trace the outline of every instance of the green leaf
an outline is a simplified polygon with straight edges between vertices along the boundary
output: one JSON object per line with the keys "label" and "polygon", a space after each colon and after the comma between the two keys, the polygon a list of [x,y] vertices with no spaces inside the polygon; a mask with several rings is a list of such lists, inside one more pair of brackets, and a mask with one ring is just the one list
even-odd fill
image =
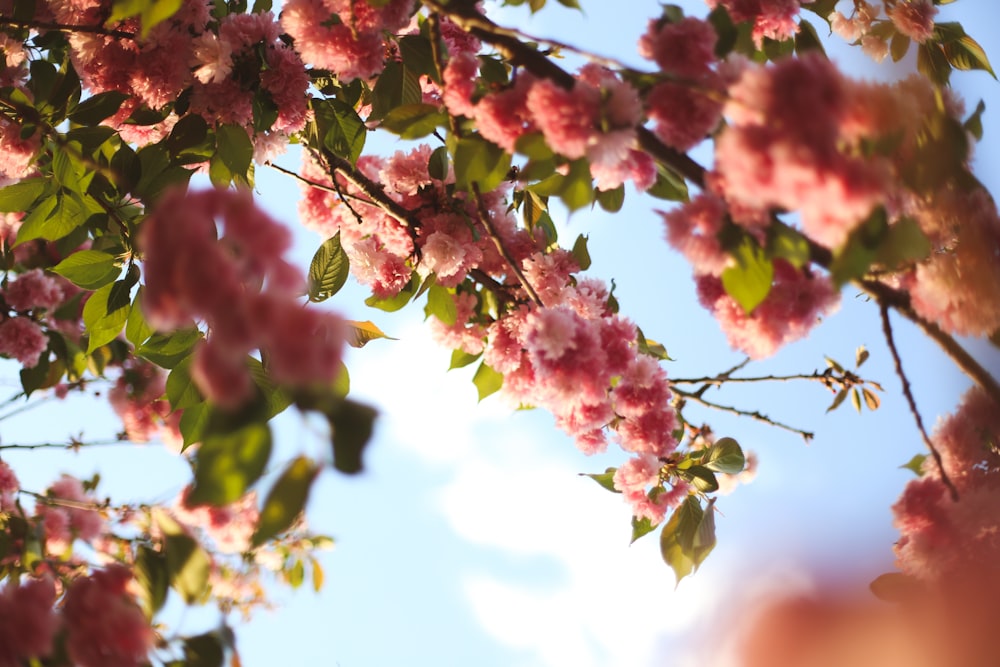
{"label": "green leaf", "polygon": [[160,23],[172,17],[183,5],[183,0],[114,0],[111,16],[106,23],[112,25],[132,16],[139,15],[141,23],[141,38],[145,39],[151,29]]}
{"label": "green leaf", "polygon": [[400,55],[404,65],[412,71],[419,75],[425,75],[435,81],[440,82],[436,65],[434,61],[432,45],[428,38],[419,34],[401,36],[397,41],[399,47]]}
{"label": "green leaf", "polygon": [[377,414],[373,408],[347,399],[338,401],[326,414],[331,427],[334,468],[346,474],[356,474],[362,470],[362,454],[372,435],[374,420]]}
{"label": "green leaf", "polygon": [[[218,127],[216,131],[217,143],[216,153],[212,159],[210,170],[220,164],[224,166],[229,175],[220,179],[225,181],[226,186],[230,180],[235,180],[241,183],[249,183],[248,175],[253,157],[253,144],[245,129],[241,126],[230,124],[226,124]],[[213,178],[213,184],[218,179]]]}
{"label": "green leaf", "polygon": [[535,161],[542,161],[551,160],[555,155],[544,139],[544,135],[539,131],[527,133],[519,137],[515,143],[515,148],[517,152],[522,154]]}
{"label": "green leaf", "polygon": [[696,567],[694,559],[694,545],[698,531],[704,517],[704,513],[697,499],[689,495],[685,500],[674,512],[664,525],[660,535],[660,549],[662,558],[674,572],[678,586],[682,579],[692,573]]}
{"label": "green leaf", "polygon": [[181,329],[169,334],[154,334],[139,346],[136,351],[137,355],[163,368],[172,368],[189,354],[194,345],[201,339],[202,334],[197,328]]}
{"label": "green leaf", "polygon": [[204,398],[193,381],[190,374],[190,368],[193,357],[188,356],[174,367],[168,375],[166,383],[166,395],[173,411],[184,410],[204,402]]}
{"label": "green leaf", "polygon": [[724,289],[744,310],[748,316],[766,298],[770,291],[774,273],[773,264],[753,239],[745,235],[740,245],[733,254],[738,263],[724,270],[721,279]]}
{"label": "green leaf", "polygon": [[365,299],[366,305],[388,312],[394,312],[399,310],[408,304],[415,294],[417,287],[416,281],[411,277],[411,282],[402,290],[397,295],[384,299],[380,299],[374,295],[372,295]]}
{"label": "green leaf", "polygon": [[211,632],[183,639],[184,660],[183,667],[223,667],[225,663],[225,648],[221,638],[217,632]]}
{"label": "green leaf", "polygon": [[457,309],[453,297],[447,288],[435,284],[430,287],[428,293],[427,304],[425,308],[425,317],[433,316],[447,326],[452,326],[456,324],[457,314]]}
{"label": "green leaf", "polygon": [[179,428],[183,438],[183,449],[201,441],[207,427],[211,414],[211,406],[206,402],[185,409],[180,419]]}
{"label": "green leaf", "polygon": [[383,118],[393,109],[401,106],[420,103],[422,99],[422,93],[419,81],[419,74],[402,63],[395,61],[390,61],[386,65],[382,73],[379,77],[372,91],[372,111],[369,120],[377,120]]}
{"label": "green leaf", "polygon": [[657,164],[657,178],[654,184],[647,191],[648,194],[656,198],[671,201],[687,201],[689,196],[687,186],[683,178],[668,169]]}
{"label": "green leaf", "polygon": [[269,492],[259,516],[257,527],[251,542],[254,547],[259,546],[288,529],[302,512],[306,504],[311,487],[319,471],[315,463],[307,457],[299,456],[291,462]]}
{"label": "green leaf", "polygon": [[767,231],[766,256],[772,259],[784,259],[799,269],[810,262],[810,252],[808,239],[798,231],[784,224],[777,223],[770,225]]}
{"label": "green leaf", "polygon": [[830,267],[831,276],[836,285],[840,286],[853,279],[863,277],[877,258],[879,248],[887,237],[889,229],[886,213],[884,207],[878,207],[867,220],[851,232],[845,245],[836,252]]}
{"label": "green leaf", "polygon": [[364,347],[369,342],[378,339],[398,340],[385,334],[380,328],[370,321],[349,321],[346,322],[348,326],[347,342],[351,347],[360,348]]}
{"label": "green leaf", "polygon": [[891,269],[895,269],[908,262],[918,262],[928,257],[932,250],[930,242],[914,219],[905,217],[890,226],[887,235],[877,249],[877,260],[882,264]]}
{"label": "green leaf", "polygon": [[92,96],[78,105],[74,111],[69,114],[69,119],[75,123],[87,126],[96,126],[102,121],[118,112],[121,106],[129,96],[117,91],[106,91]]}
{"label": "green leaf", "polygon": [[127,319],[125,328],[126,338],[136,349],[145,343],[154,332],[145,319],[142,309],[144,286],[139,286]]}
{"label": "green leaf", "polygon": [[625,195],[624,185],[621,185],[616,188],[609,190],[597,190],[596,195],[597,200],[602,209],[610,213],[616,213],[620,211],[624,203]]}
{"label": "green leaf", "polygon": [[898,467],[909,470],[919,477],[922,477],[924,473],[923,468],[924,463],[927,458],[927,455],[921,454],[916,454],[907,463]]}
{"label": "green leaf", "polygon": [[825,54],[825,50],[814,26],[804,18],[800,18],[799,25],[799,30],[794,39],[794,47],[796,55],[801,55],[813,51]]}
{"label": "green leaf", "polygon": [[711,493],[719,489],[719,485],[714,473],[708,467],[697,465],[693,465],[685,469],[679,469],[677,472],[680,477],[691,484],[696,490],[702,493]]}
{"label": "green leaf", "polygon": [[281,413],[294,402],[288,392],[277,385],[269,378],[261,362],[252,356],[247,356],[246,361],[248,369],[264,400],[264,409],[263,418],[269,420]]}
{"label": "green leaf", "polygon": [[708,450],[707,454],[702,460],[702,465],[712,471],[729,474],[737,474],[743,471],[746,464],[744,453],[736,440],[729,437],[724,437],[716,441]]}
{"label": "green leaf", "polygon": [[421,103],[398,107],[391,110],[381,122],[380,127],[399,135],[403,139],[411,140],[418,139],[431,134],[439,127],[447,124],[447,115],[439,111],[437,106]]}
{"label": "green leaf", "polygon": [[642,537],[652,532],[659,525],[654,523],[647,517],[638,518],[640,517],[633,516],[631,520],[632,531],[631,533],[630,544],[635,542]]}
{"label": "green leaf", "polygon": [[890,43],[890,54],[893,62],[898,62],[905,56],[909,49],[911,42],[909,37],[901,33],[896,32],[893,36]]}
{"label": "green leaf", "polygon": [[965,70],[982,70],[987,72],[995,79],[997,78],[990,64],[984,49],[971,36],[964,35],[957,40],[944,43],[942,49],[944,56],[954,69]]}
{"label": "green leaf", "polygon": [[75,230],[91,216],[86,204],[95,203],[89,195],[81,196],[65,191],[42,201],[24,220],[18,231],[16,243],[20,244],[31,240],[40,239],[54,241],[66,236]]}
{"label": "green leaf", "polygon": [[48,190],[48,179],[41,177],[37,177],[19,181],[0,189],[0,212],[25,212]]}
{"label": "green leaf", "polygon": [[241,498],[249,488],[262,475],[271,453],[272,445],[271,431],[267,424],[253,422],[233,431],[222,433],[212,433],[203,439],[196,456],[194,485],[188,496],[188,502],[191,506],[206,504],[222,506],[230,504]]}
{"label": "green leaf", "polygon": [[838,392],[833,401],[826,411],[828,413],[838,408],[843,402],[846,398],[848,393],[848,389],[843,389]]}
{"label": "green leaf", "polygon": [[85,304],[82,315],[89,337],[87,353],[91,354],[98,348],[114,340],[121,332],[126,322],[129,312],[129,307],[119,307],[109,311],[109,302],[115,283],[105,286],[94,292]]}
{"label": "green leaf", "polygon": [[473,382],[478,391],[478,400],[481,401],[490,395],[496,392],[502,387],[503,379],[503,375],[492,368],[484,362],[480,364],[473,377]]}
{"label": "green leaf", "polygon": [[978,141],[982,139],[983,135],[982,115],[986,107],[984,101],[980,100],[975,110],[963,124],[963,128],[975,137]]}
{"label": "green leaf", "polygon": [[139,545],[137,553],[134,570],[136,580],[139,585],[140,593],[137,597],[147,618],[152,619],[165,603],[170,582],[167,560],[164,554],[144,545]]}
{"label": "green leaf", "polygon": [[481,357],[482,353],[476,354],[470,354],[460,349],[455,349],[452,354],[449,369],[450,370],[464,367],[469,365]]}
{"label": "green leaf", "polygon": [[591,258],[589,254],[587,246],[588,236],[582,234],[577,237],[571,252],[580,269],[585,271],[591,266]]}
{"label": "green leaf", "polygon": [[364,147],[368,129],[353,107],[336,99],[327,99],[333,113],[329,118],[329,124],[326,134],[323,139],[324,146],[332,152],[355,165]]}
{"label": "green leaf", "polygon": [[586,159],[580,159],[570,163],[569,173],[565,177],[557,194],[564,204],[571,212],[587,206],[593,201],[594,193],[593,183],[589,164]]}
{"label": "green leaf", "polygon": [[476,135],[460,138],[455,150],[454,163],[456,187],[463,190],[472,190],[472,184],[476,183],[482,192],[493,190],[505,179],[510,169],[511,156],[498,146]]}
{"label": "green leaf", "polygon": [[432,153],[428,163],[428,172],[431,178],[441,181],[446,181],[449,174],[449,166],[450,160],[446,146],[438,146]]}
{"label": "green leaf", "polygon": [[346,282],[350,272],[349,259],[340,242],[339,232],[319,246],[313,258],[309,270],[309,284],[308,288],[309,300],[315,302],[324,301],[339,292]]}
{"label": "green leaf", "polygon": [[166,561],[167,576],[171,586],[177,591],[186,604],[194,604],[207,598],[209,591],[208,579],[211,568],[211,559],[195,539],[188,535],[180,525],[162,508],[153,508],[153,519],[164,536],[163,550]]}
{"label": "green leaf", "polygon": [[118,258],[101,251],[91,250],[81,250],[73,253],[50,270],[66,278],[76,285],[86,290],[96,290],[114,281],[122,273]]}
{"label": "green leaf", "polygon": [[618,468],[611,467],[607,467],[604,473],[596,473],[592,474],[586,473],[581,473],[581,475],[591,478],[606,490],[616,493],[622,493],[614,486],[614,476]]}
{"label": "green leaf", "polygon": [[935,84],[943,86],[947,85],[950,77],[951,67],[942,46],[928,40],[918,46],[917,66],[919,72]]}

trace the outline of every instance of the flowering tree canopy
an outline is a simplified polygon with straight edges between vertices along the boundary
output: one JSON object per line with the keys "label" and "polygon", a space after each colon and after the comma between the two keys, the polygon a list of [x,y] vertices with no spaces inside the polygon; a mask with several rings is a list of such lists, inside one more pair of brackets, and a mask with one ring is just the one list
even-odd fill
{"label": "flowering tree canopy", "polygon": [[[103,391],[122,422],[122,441],[161,440],[191,463],[192,481],[173,502],[136,505],[101,500],[94,481],[64,475],[45,489],[23,489],[12,466],[0,462],[0,665],[215,665],[236,650],[228,630],[182,638],[166,633],[156,618],[169,599],[245,612],[266,601],[259,577],[272,571],[294,586],[323,574],[312,553],[330,540],[310,532],[301,517],[314,480],[330,466],[345,475],[360,472],[376,410],[351,399],[342,349],[387,336],[371,322],[348,320],[321,306],[353,277],[372,292],[365,303],[389,313],[420,302],[435,339],[452,351],[452,368],[475,365],[474,382],[481,399],[498,391],[515,405],[545,409],[585,454],[621,449],[621,464],[589,476],[630,505],[633,541],[658,530],[662,556],[679,581],[697,569],[715,547],[716,498],[753,474],[754,456],[683,412],[692,403],[754,417],[809,438],[811,433],[703,397],[711,385],[781,379],[819,382],[835,394],[832,406],[880,407],[882,387],[859,374],[868,352],[860,348],[853,371],[831,360],[826,370],[781,378],[739,376],[745,364],[697,379],[667,378],[665,346],[646,337],[605,282],[585,275],[591,261],[586,238],[559,240],[552,215],[595,206],[617,213],[627,195],[662,199],[664,238],[691,263],[698,299],[748,361],[771,356],[836,311],[844,287],[863,292],[879,312],[897,374],[927,450],[896,507],[898,572],[876,581],[879,595],[965,611],[920,626],[939,638],[960,628],[973,665],[996,609],[998,538],[995,521],[1000,498],[1000,384],[955,337],[1000,338],[1000,222],[995,201],[969,169],[984,106],[969,111],[948,86],[954,70],[992,70],[985,52],[959,23],[936,22],[940,1],[708,0],[705,19],[665,4],[638,41],[642,70],[495,23],[475,0],[287,0],[277,13],[263,0],[16,0],[0,0],[0,252],[0,355],[20,364],[21,399]],[[890,316],[914,322],[974,383],[955,413],[926,433],[894,340]],[[287,259],[292,234],[257,206],[252,189],[259,169],[282,171],[300,184],[299,220],[324,238],[306,273]],[[826,57],[819,32],[835,34],[877,61],[916,52],[919,73],[891,84],[852,79]],[[282,461],[272,454],[272,418],[294,408],[329,424],[329,456]],[[365,145],[372,132],[409,141],[407,149],[380,156]],[[767,637],[747,651],[748,664],[775,664]],[[279,163],[290,142],[301,146],[302,164],[294,170]],[[284,470],[267,489],[258,484],[269,465]],[[771,616],[830,613],[791,605]],[[710,168],[691,158],[695,149],[712,151]],[[188,187],[195,174],[212,186]]]}

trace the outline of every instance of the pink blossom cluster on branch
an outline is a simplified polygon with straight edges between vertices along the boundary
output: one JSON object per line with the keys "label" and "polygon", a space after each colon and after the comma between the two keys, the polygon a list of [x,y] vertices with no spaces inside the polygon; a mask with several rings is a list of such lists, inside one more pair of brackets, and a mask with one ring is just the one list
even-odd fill
{"label": "pink blossom cluster on branch", "polygon": [[[143,238],[146,279],[146,316],[154,327],[166,331],[191,326],[196,319],[208,325],[207,337],[197,346],[190,373],[204,396],[221,406],[236,407],[249,400],[255,387],[247,365],[247,354],[258,349],[265,357],[270,375],[279,383],[301,386],[332,382],[338,372],[344,334],[342,321],[334,314],[299,305],[295,298],[304,293],[304,281],[299,270],[282,258],[290,243],[290,233],[254,205],[248,192],[213,190],[190,194],[179,190],[165,196],[145,224]],[[225,233],[220,236],[216,221],[220,222]]]}

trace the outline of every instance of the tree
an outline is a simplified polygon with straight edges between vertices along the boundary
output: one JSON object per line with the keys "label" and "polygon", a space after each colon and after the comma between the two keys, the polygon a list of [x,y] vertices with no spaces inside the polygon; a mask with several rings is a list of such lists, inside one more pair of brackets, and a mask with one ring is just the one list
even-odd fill
{"label": "tree", "polygon": [[[879,408],[881,387],[859,374],[868,352],[859,348],[854,371],[830,359],[827,370],[778,377],[744,375],[744,364],[700,377],[667,379],[665,349],[621,313],[612,287],[582,275],[591,262],[585,236],[561,247],[549,205],[618,211],[629,188],[676,204],[662,215],[668,239],[692,264],[699,299],[747,358],[769,357],[835,308],[845,285],[865,293],[879,312],[896,371],[929,453],[898,505],[900,573],[880,580],[876,591],[920,605],[931,594],[989,620],[996,611],[969,580],[996,580],[989,567],[997,546],[985,518],[995,502],[998,382],[955,338],[1000,332],[1000,224],[994,200],[969,170],[971,144],[982,135],[982,104],[967,116],[947,86],[953,69],[991,69],[983,49],[956,23],[935,22],[936,6],[926,0],[885,2],[885,18],[860,0],[844,15],[833,2],[713,2],[704,21],[668,4],[638,43],[648,67],[641,71],[497,24],[467,0],[293,0],[275,17],[267,3],[135,2],[0,4],[4,68],[0,74],[0,210],[6,212],[0,353],[21,364],[19,401],[105,386],[128,440],[168,439],[191,460],[193,483],[173,505],[120,506],[95,498],[98,480],[57,479],[46,491],[22,489],[12,468],[0,462],[5,587],[0,608],[28,610],[8,632],[6,662],[217,664],[235,648],[228,630],[177,638],[150,626],[171,595],[190,605],[214,597],[224,612],[262,602],[253,581],[269,568],[297,587],[308,571],[318,587],[323,575],[311,553],[329,540],[309,533],[299,519],[314,481],[328,465],[347,475],[360,471],[375,411],[350,399],[341,348],[386,337],[371,321],[349,321],[314,305],[338,293],[350,274],[372,290],[367,305],[390,312],[420,300],[436,338],[454,351],[451,367],[474,365],[480,399],[502,389],[515,402],[549,411],[586,454],[617,445],[627,453],[620,465],[590,477],[631,504],[633,541],[658,529],[663,558],[680,580],[698,568],[715,546],[715,493],[748,472],[741,445],[688,417],[694,404],[753,417],[810,438],[812,433],[705,397],[713,385],[776,380],[818,382],[857,407]],[[975,382],[955,416],[926,432],[893,336],[892,317],[911,320]],[[259,167],[281,170],[302,184],[301,222],[326,236],[305,276],[285,259],[289,233],[256,206],[250,190]],[[827,59],[808,15],[877,59],[916,51],[921,76],[890,85],[851,80]],[[332,447],[326,459],[273,460],[270,420],[291,407],[328,423]],[[385,158],[365,151],[370,132],[389,132],[418,145]],[[303,164],[297,172],[274,161],[289,140],[302,144]],[[268,465],[284,469],[259,508],[255,492]],[[715,148],[710,172],[689,154],[707,141]],[[211,189],[186,187],[197,171],[209,177]],[[579,70],[562,66],[561,51],[583,59]],[[46,444],[3,443],[6,450]]]}

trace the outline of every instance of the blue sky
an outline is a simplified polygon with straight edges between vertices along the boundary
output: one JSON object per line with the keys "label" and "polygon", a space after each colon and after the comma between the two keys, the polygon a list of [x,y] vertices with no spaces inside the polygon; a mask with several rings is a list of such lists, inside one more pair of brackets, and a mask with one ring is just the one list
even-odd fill
{"label": "blue sky", "polygon": [[[542,411],[513,411],[495,396],[478,405],[469,369],[447,372],[449,353],[430,342],[419,305],[392,315],[364,307],[365,292],[352,282],[330,304],[351,319],[371,319],[397,341],[376,341],[348,357],[354,395],[380,408],[377,432],[361,476],[322,475],[307,512],[313,529],[336,537],[337,547],[321,557],[328,578],[323,593],[275,591],[280,610],[260,613],[237,629],[243,665],[316,664],[340,666],[631,667],[693,665],[728,639],[732,610],[768,590],[808,587],[832,576],[859,590],[892,565],[891,505],[912,474],[897,467],[923,449],[894,376],[875,307],[845,289],[841,309],[808,338],[747,369],[755,374],[807,372],[823,367],[824,354],[849,364],[861,343],[872,351],[863,373],[886,388],[880,411],[859,415],[848,405],[829,415],[823,413],[832,398],[819,384],[731,387],[714,394],[719,401],[761,411],[818,433],[813,443],[751,421],[691,410],[690,416],[710,420],[718,434],[732,436],[761,457],[758,479],[718,502],[718,546],[699,572],[675,589],[672,572],[661,562],[655,534],[630,547],[628,506],[577,473],[600,471],[625,459],[618,454],[584,458]],[[557,219],[564,242],[589,233],[593,275],[615,280],[622,309],[677,359],[666,366],[673,377],[700,376],[724,370],[742,358],[729,350],[716,323],[696,302],[688,265],[664,243],[657,203],[629,194],[626,209],[616,216],[588,210]],[[31,452],[8,457],[26,486],[42,487],[60,471],[103,473],[105,492],[122,499],[169,499],[186,481],[184,465],[155,445],[69,454]],[[553,5],[529,21],[526,11],[504,10],[498,20],[640,65],[634,42],[659,9],[656,2],[582,0],[584,15]],[[967,382],[923,335],[896,319],[896,336],[926,423],[952,408]],[[106,406],[89,402],[69,417],[60,404],[3,424],[3,442],[60,438],[83,429],[90,438],[108,436],[120,428]],[[994,193],[999,191],[997,130],[1000,113],[999,85],[984,72],[957,73],[953,77],[970,110],[981,97],[987,101],[978,175]],[[964,0],[943,8],[938,20],[958,20],[1000,62],[1000,38],[993,29],[1000,15],[991,0]],[[277,218],[295,228],[298,187],[282,174],[260,169],[257,188],[262,202]],[[313,425],[290,413],[279,420],[278,453],[317,452],[324,446]],[[878,66],[837,47],[830,52],[844,66],[871,78],[889,76],[889,65]],[[321,239],[297,227],[295,253],[304,267]],[[986,344],[970,346],[998,369],[1000,356]],[[688,1],[689,14],[705,15],[704,4]],[[290,156],[280,162],[294,170],[298,161]]]}

